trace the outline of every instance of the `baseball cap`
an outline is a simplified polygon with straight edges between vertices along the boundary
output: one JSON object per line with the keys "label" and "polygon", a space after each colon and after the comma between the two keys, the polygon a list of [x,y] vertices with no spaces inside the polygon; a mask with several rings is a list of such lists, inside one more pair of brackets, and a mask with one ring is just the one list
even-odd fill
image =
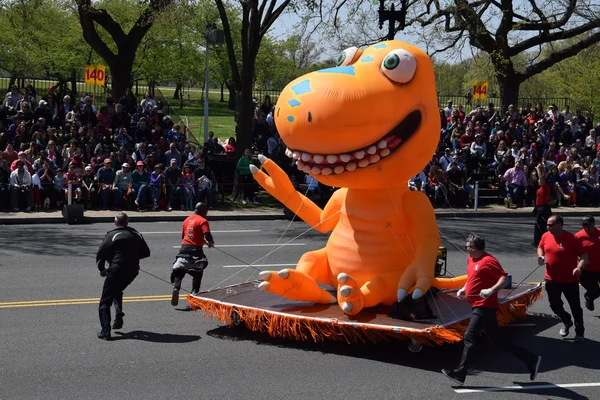
{"label": "baseball cap", "polygon": [[144,166],[144,162],[142,161],[137,161],[136,166]]}
{"label": "baseball cap", "polygon": [[122,166],[122,168],[129,168],[130,167],[128,163],[123,163]]}
{"label": "baseball cap", "polygon": [[573,169],[577,168],[581,169],[581,165],[578,164],[574,164]]}
{"label": "baseball cap", "polygon": [[592,216],[584,216],[582,219],[582,223],[584,224],[589,223],[587,224],[591,223],[594,224],[595,222],[595,218]]}
{"label": "baseball cap", "polygon": [[18,152],[18,157],[20,157],[24,155],[25,155],[27,154],[23,151],[19,151],[21,152]]}
{"label": "baseball cap", "polygon": [[445,152],[449,152],[452,150],[449,148],[445,148]]}
{"label": "baseball cap", "polygon": [[173,163],[177,163],[177,160],[174,158],[170,160],[171,165]]}
{"label": "baseball cap", "polygon": [[88,166],[85,167],[85,169],[86,171],[91,170],[92,170],[92,167],[88,165]]}
{"label": "baseball cap", "polygon": [[108,163],[112,163],[111,159],[110,158],[106,158],[105,160],[104,158],[104,164]]}

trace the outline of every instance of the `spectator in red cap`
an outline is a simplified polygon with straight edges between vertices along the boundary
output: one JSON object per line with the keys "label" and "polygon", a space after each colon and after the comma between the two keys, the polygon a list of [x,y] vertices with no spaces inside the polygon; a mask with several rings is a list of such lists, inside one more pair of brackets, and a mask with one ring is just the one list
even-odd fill
{"label": "spectator in red cap", "polygon": [[150,180],[150,176],[145,169],[144,161],[138,161],[136,164],[136,168],[132,175],[132,186],[131,193],[134,199],[134,201],[139,210],[143,210],[145,207],[145,203],[148,187]]}

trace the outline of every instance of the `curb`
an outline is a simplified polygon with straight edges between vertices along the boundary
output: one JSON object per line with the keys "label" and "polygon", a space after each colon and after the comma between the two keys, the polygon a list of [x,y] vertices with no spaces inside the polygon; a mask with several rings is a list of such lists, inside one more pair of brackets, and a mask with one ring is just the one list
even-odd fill
{"label": "curb", "polygon": [[[536,216],[530,211],[472,211],[444,212],[436,212],[436,219],[498,218],[533,218]],[[288,217],[283,211],[281,214],[272,213],[266,214],[240,214],[212,215],[208,216],[210,221],[256,221],[289,220],[291,216]],[[66,223],[64,217],[39,217],[32,216],[19,218],[9,217],[0,217],[0,225],[20,225],[43,224],[59,224]],[[147,215],[129,214],[129,220],[134,223],[145,222],[182,222],[188,215]],[[76,224],[113,223],[113,216],[84,216],[83,221]],[[564,217],[581,217],[599,212],[596,210],[580,211],[554,212],[554,214],[560,214]]]}
{"label": "curb", "polygon": [[[210,216],[209,221],[264,221],[285,219],[284,213],[280,214],[243,214],[221,215]],[[12,218],[0,217],[0,225],[20,225],[43,224],[66,224],[65,219],[61,217],[46,217],[38,218],[34,217]],[[133,215],[129,215],[129,220],[131,223],[148,222],[181,222],[188,216],[178,215],[142,216]],[[75,224],[113,223],[114,217],[108,216],[84,216],[83,220]]]}

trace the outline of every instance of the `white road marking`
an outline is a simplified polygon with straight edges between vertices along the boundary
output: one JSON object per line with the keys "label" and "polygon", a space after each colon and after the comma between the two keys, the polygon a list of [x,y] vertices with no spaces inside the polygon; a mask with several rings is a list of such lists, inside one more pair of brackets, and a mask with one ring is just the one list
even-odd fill
{"label": "white road marking", "polygon": [[280,267],[295,266],[298,264],[255,264],[251,265],[248,264],[244,265],[224,265],[223,268],[237,268],[256,267]]}
{"label": "white road marking", "polygon": [[[270,243],[272,244],[237,244],[217,245],[215,247],[223,248],[226,247],[269,247],[290,246],[305,246],[305,244],[303,243],[288,243],[276,244]],[[173,248],[179,248],[182,246],[173,246]]]}
{"label": "white road marking", "polygon": [[[223,230],[219,231],[218,230],[214,231],[210,231],[213,233],[247,233],[260,232],[260,230]],[[139,232],[142,234],[181,234],[181,231],[167,231],[165,232]]]}
{"label": "white road marking", "polygon": [[546,384],[534,385],[522,386],[522,385],[502,387],[492,387],[476,389],[453,389],[457,393],[464,394],[473,393],[496,392],[506,391],[525,390],[553,389],[564,388],[570,388],[593,387],[600,387],[600,382],[596,383],[583,383],[561,384]]}

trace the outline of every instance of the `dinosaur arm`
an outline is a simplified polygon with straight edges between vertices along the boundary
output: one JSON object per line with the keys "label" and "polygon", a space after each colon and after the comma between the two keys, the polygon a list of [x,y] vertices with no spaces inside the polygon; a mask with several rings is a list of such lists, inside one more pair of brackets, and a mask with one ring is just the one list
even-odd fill
{"label": "dinosaur arm", "polygon": [[319,207],[304,195],[296,191],[287,175],[276,163],[264,156],[259,155],[259,160],[264,168],[268,175],[251,164],[250,169],[255,180],[268,192],[309,225],[318,231],[324,233],[333,229],[339,220],[336,216],[341,206],[345,193],[335,193],[330,200],[324,210]]}

